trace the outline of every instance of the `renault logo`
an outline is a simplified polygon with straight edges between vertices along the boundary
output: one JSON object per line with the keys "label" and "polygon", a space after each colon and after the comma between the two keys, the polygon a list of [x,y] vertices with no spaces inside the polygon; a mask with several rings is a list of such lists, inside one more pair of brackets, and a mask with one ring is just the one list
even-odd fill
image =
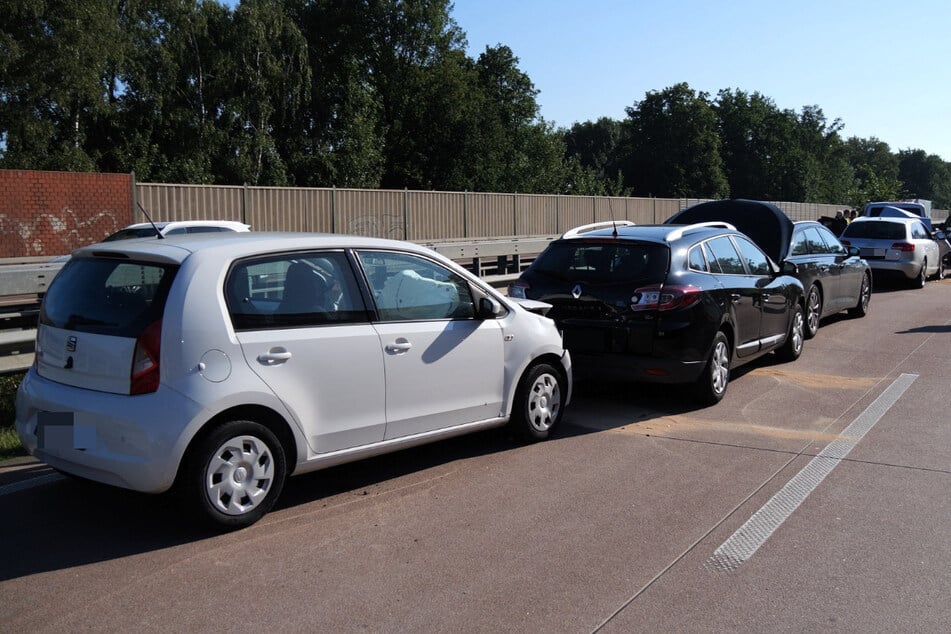
{"label": "renault logo", "polygon": [[572,290],[571,293],[573,297],[573,298],[577,299],[581,296],[582,292],[582,288],[581,288],[580,284],[576,284]]}
{"label": "renault logo", "polygon": [[77,345],[77,336],[68,336],[66,343],[66,352],[75,352]]}

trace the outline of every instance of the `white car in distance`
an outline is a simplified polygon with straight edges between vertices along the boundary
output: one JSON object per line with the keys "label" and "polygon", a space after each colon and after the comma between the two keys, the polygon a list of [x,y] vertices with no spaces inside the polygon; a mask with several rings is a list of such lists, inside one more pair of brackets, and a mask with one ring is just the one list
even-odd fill
{"label": "white car in distance", "polygon": [[238,233],[101,243],[76,250],[49,287],[39,317],[35,362],[18,390],[15,427],[27,450],[56,469],[85,479],[154,494],[175,488],[193,512],[221,527],[238,528],[255,523],[276,503],[285,477],[490,427],[507,425],[529,440],[547,439],[571,398],[572,366],[553,321],[542,315],[548,304],[511,300],[449,260],[424,247],[405,242],[340,235]]}

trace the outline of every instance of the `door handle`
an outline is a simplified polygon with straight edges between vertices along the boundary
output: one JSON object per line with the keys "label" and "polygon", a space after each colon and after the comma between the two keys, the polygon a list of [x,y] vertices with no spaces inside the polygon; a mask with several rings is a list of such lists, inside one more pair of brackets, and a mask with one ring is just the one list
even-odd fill
{"label": "door handle", "polygon": [[408,340],[404,338],[399,338],[394,342],[386,345],[386,351],[395,354],[399,354],[404,353],[412,348],[412,344]]}
{"label": "door handle", "polygon": [[261,363],[267,365],[274,365],[285,362],[292,357],[292,353],[283,348],[273,348],[266,353],[262,353],[256,359]]}

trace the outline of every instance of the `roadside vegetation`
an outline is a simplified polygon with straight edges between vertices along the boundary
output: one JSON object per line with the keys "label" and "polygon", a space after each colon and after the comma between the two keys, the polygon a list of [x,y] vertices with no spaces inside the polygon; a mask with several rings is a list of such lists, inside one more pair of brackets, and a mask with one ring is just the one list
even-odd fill
{"label": "roadside vegetation", "polygon": [[708,94],[681,82],[644,93],[617,119],[603,117],[561,128],[542,118],[537,89],[510,47],[500,43],[470,56],[465,33],[452,17],[452,0],[348,2],[226,2],[211,0],[148,3],[87,0],[69,3],[18,2],[8,6],[0,46],[0,168],[130,173],[142,182],[280,186],[708,198],[730,197],[860,206],[869,201],[913,197],[932,200],[936,209],[951,208],[951,163],[922,149],[893,150],[877,138],[844,137],[847,122],[827,118],[819,104],[776,104],[768,95],[731,88]]}
{"label": "roadside vegetation", "polygon": [[0,461],[15,456],[25,454],[13,427],[14,421],[14,404],[17,387],[22,379],[23,373],[0,375]]}

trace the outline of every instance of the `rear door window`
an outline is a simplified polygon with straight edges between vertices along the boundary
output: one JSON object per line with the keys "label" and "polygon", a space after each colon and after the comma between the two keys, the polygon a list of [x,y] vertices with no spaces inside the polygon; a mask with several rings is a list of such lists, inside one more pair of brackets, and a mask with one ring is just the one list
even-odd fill
{"label": "rear door window", "polygon": [[147,325],[161,318],[169,289],[178,267],[170,264],[145,263],[103,258],[71,258],[57,275],[43,301],[39,323],[68,330],[133,338],[138,337]]}
{"label": "rear door window", "polygon": [[726,236],[722,236],[711,240],[706,243],[709,249],[709,253],[715,260],[721,272],[725,274],[746,275],[746,270],[739,254],[730,238]]}
{"label": "rear door window", "polygon": [[239,331],[246,330],[314,326],[369,321],[369,314],[348,257],[344,251],[320,251],[303,253],[292,253],[245,260],[234,265],[225,283],[225,295],[234,328]]}

